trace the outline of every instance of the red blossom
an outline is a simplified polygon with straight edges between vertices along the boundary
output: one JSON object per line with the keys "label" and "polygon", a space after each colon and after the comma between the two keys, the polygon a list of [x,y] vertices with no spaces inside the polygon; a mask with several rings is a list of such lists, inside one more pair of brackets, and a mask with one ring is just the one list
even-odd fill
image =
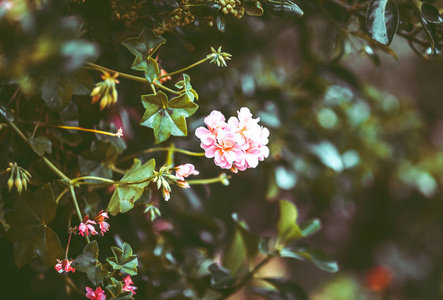
{"label": "red blossom", "polygon": [[57,263],[55,266],[55,270],[60,273],[67,272],[75,272],[75,270],[71,265],[73,261],[71,258],[71,260],[65,259],[62,261],[58,259],[57,258]]}
{"label": "red blossom", "polygon": [[83,236],[93,235],[97,235],[98,234],[93,225],[91,224],[96,224],[96,222],[91,220],[89,220],[89,216],[88,215],[84,217],[83,222],[80,223],[78,227],[79,234]]}
{"label": "red blossom", "polygon": [[122,288],[123,291],[131,291],[134,296],[135,294],[135,290],[139,288],[132,286],[133,282],[130,275],[126,276],[128,277],[123,277],[124,282],[124,286]]}
{"label": "red blossom", "polygon": [[95,291],[92,288],[86,287],[86,292],[87,290],[86,297],[92,300],[105,300],[106,298],[106,294],[105,296],[103,289],[102,291],[101,287],[97,287]]}
{"label": "red blossom", "polygon": [[94,221],[98,223],[100,227],[100,231],[103,236],[105,232],[109,231],[109,229],[110,225],[104,221],[109,218],[108,214],[102,210],[95,216]]}

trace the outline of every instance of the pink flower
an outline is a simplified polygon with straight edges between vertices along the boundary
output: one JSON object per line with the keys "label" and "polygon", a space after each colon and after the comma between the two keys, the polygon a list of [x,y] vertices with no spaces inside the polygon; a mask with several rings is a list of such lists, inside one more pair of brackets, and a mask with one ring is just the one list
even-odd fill
{"label": "pink flower", "polygon": [[178,166],[174,168],[176,171],[176,177],[183,181],[185,180],[184,178],[189,176],[190,175],[198,175],[199,173],[192,164],[188,163],[187,164]]}
{"label": "pink flower", "polygon": [[71,267],[71,263],[73,262],[72,258],[70,261],[67,259],[65,259],[62,261],[58,259],[57,258],[57,263],[55,266],[56,271],[60,273],[67,272],[75,272],[75,269]]}
{"label": "pink flower", "polygon": [[216,142],[218,131],[226,127],[225,118],[221,112],[213,110],[211,114],[204,119],[204,121],[208,128],[200,127],[196,129],[196,136],[201,139],[201,146],[204,150]]}
{"label": "pink flower", "polygon": [[201,146],[205,151],[205,156],[209,158],[214,157],[215,164],[225,169],[231,169],[235,174],[238,170],[243,171],[249,168],[254,168],[269,155],[269,148],[266,146],[269,141],[269,130],[259,125],[259,118],[254,119],[249,109],[243,106],[237,113],[237,117],[231,117],[226,124],[225,119],[220,112],[214,111],[204,120],[209,129],[202,127],[197,128],[196,135],[201,141]]}
{"label": "pink flower", "polygon": [[80,235],[84,236],[86,235],[87,237],[90,233],[92,235],[96,235],[98,234],[92,224],[96,224],[96,222],[89,220],[89,216],[88,215],[84,217],[83,222],[80,223],[78,227],[79,233]]}
{"label": "pink flower", "polygon": [[103,289],[102,291],[101,287],[97,287],[95,291],[92,288],[86,287],[86,292],[87,290],[86,297],[92,300],[105,300],[106,298],[106,294],[105,296]]}
{"label": "pink flower", "polygon": [[109,230],[110,225],[106,222],[104,221],[109,218],[108,214],[102,210],[95,216],[94,221],[98,223],[100,227],[100,231],[102,235]]}
{"label": "pink flower", "polygon": [[135,294],[135,290],[139,288],[130,285],[134,284],[132,280],[130,275],[126,276],[128,277],[123,277],[124,282],[124,286],[122,287],[122,291],[131,291],[134,296]]}

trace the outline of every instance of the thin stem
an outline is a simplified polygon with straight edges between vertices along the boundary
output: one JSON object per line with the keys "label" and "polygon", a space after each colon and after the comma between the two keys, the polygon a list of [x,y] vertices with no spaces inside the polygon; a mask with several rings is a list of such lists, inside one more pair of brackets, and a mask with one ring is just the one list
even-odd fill
{"label": "thin stem", "polygon": [[171,143],[169,148],[167,152],[167,155],[165,164],[172,167],[174,162],[174,156],[175,144],[173,143]]}
{"label": "thin stem", "polygon": [[186,182],[190,185],[194,185],[209,184],[214,183],[221,182],[225,179],[229,179],[230,177],[231,176],[221,177],[223,176],[218,176],[218,177],[206,179],[205,179],[187,180]]}
{"label": "thin stem", "polygon": [[116,182],[113,180],[100,177],[92,176],[81,176],[83,177],[79,177],[72,179],[71,183],[74,185],[78,183],[79,181],[84,180],[96,180],[105,182],[106,183],[113,184]]}
{"label": "thin stem", "polygon": [[88,132],[98,133],[100,134],[112,136],[120,136],[116,133],[113,133],[105,131],[97,130],[93,129],[89,129],[85,128],[72,126],[56,125],[51,125],[51,126],[63,129],[76,130]]}
{"label": "thin stem", "polygon": [[[69,187],[74,204],[76,210],[80,223],[83,221],[82,215],[79,207],[77,199],[75,193],[73,185],[71,184]],[[85,238],[88,244],[90,243],[90,240],[88,236],[85,236]]]}
{"label": "thin stem", "polygon": [[69,234],[68,242],[66,248],[65,255],[65,259],[68,260],[68,253],[71,239],[72,235],[72,233]]}
{"label": "thin stem", "polygon": [[[130,155],[119,160],[117,163],[118,164],[131,159],[147,153],[157,152],[162,151],[169,151],[171,147],[161,147],[157,148],[153,148],[147,149],[137,153]],[[194,152],[182,149],[176,148],[174,146],[174,152],[182,153],[191,156],[203,156],[206,154],[203,152]]]}
{"label": "thin stem", "polygon": [[155,78],[154,81],[156,81],[166,77],[178,74],[190,69],[203,63],[210,59],[211,58],[204,58],[195,63],[184,68],[178,70]]}
{"label": "thin stem", "polygon": [[55,202],[58,204],[60,200],[63,196],[65,193],[69,191],[69,187],[68,187],[64,189],[59,195],[56,199]]}

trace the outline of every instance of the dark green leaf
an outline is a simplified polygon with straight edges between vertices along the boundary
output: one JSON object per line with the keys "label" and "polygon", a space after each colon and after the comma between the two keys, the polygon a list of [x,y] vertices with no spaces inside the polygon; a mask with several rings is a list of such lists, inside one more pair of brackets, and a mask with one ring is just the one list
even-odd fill
{"label": "dark green leaf", "polygon": [[223,16],[217,15],[215,18],[215,23],[217,28],[220,32],[224,32],[225,30],[226,25],[225,20]]}
{"label": "dark green leaf", "polygon": [[137,275],[137,270],[138,260],[136,255],[133,255],[133,251],[130,245],[124,242],[121,249],[114,246],[110,248],[114,254],[114,257],[107,258],[108,263],[115,269],[120,269],[130,275]]}
{"label": "dark green leaf", "polygon": [[423,14],[421,18],[423,26],[430,40],[431,51],[431,55],[434,55],[438,53],[438,49],[436,49],[436,41],[438,41],[438,37],[436,31],[436,25],[427,21],[424,17]]}
{"label": "dark green leaf", "polygon": [[[105,178],[110,179],[112,178],[112,170],[108,167],[99,162],[84,159],[81,155],[78,158],[79,163],[80,171],[82,174],[86,174],[89,176],[93,176]],[[85,180],[88,182],[92,182],[97,183],[102,182],[102,181],[90,179]]]}
{"label": "dark green leaf", "polygon": [[258,248],[260,237],[257,235],[251,232],[246,222],[238,217],[237,213],[233,213],[232,216],[233,220],[235,221],[238,226],[239,231],[243,239],[243,241],[245,248],[246,248],[249,259],[252,259],[256,254],[258,250]]}
{"label": "dark green leaf", "polygon": [[191,4],[186,5],[188,6],[189,10],[193,15],[202,17],[206,17],[214,15],[219,11],[221,7],[219,3],[214,2],[210,1],[198,1],[198,2]]}
{"label": "dark green leaf", "polygon": [[424,2],[421,7],[422,15],[426,20],[430,23],[440,24],[443,23],[443,18],[440,14],[437,8],[428,3]]}
{"label": "dark green leaf", "polygon": [[[114,148],[116,152],[116,153],[121,154],[126,150],[127,146],[124,140],[124,139],[118,137],[100,134],[96,133],[96,135],[97,139],[101,141],[110,142]],[[103,121],[99,121],[101,122],[96,126],[95,125],[95,129],[103,131],[111,132],[115,133],[117,132],[117,128],[116,127],[113,123],[109,124]],[[114,162],[116,161],[111,161]]]}
{"label": "dark green leaf", "polygon": [[276,16],[284,18],[298,18],[302,17],[304,13],[296,4],[289,0],[263,0],[262,2],[264,7],[266,11]]}
{"label": "dark green leaf", "polygon": [[128,211],[134,207],[134,203],[143,195],[144,189],[152,181],[148,179],[152,176],[155,168],[155,161],[156,160],[152,159],[142,165],[138,159],[134,159],[134,162],[131,168],[126,173],[121,180],[121,182],[147,180],[141,183],[126,185],[117,185],[106,210],[114,216],[120,213],[124,213]]}
{"label": "dark green leaf", "polygon": [[284,299],[289,300],[307,300],[310,298],[309,297],[306,293],[299,285],[292,281],[282,278],[266,278],[262,280],[264,280],[267,282],[271,284],[283,295]]}
{"label": "dark green leaf", "polygon": [[137,57],[134,61],[132,66],[130,67],[135,70],[143,71],[145,72],[145,76],[148,81],[152,83],[157,76],[159,75],[160,71],[157,61],[151,57],[143,58],[141,58]]}
{"label": "dark green leaf", "polygon": [[62,75],[60,70],[53,70],[45,79],[41,87],[42,98],[50,110],[57,112],[59,111],[71,100],[73,91],[73,87],[68,77],[64,75]]}
{"label": "dark green leaf", "polygon": [[69,126],[78,126],[79,122],[78,121],[78,111],[77,106],[74,102],[70,102],[65,107],[60,113],[60,117],[62,118],[63,122],[64,125]]}
{"label": "dark green leaf", "polygon": [[259,287],[251,287],[246,290],[263,297],[266,299],[271,300],[287,300],[278,290],[269,288]]}
{"label": "dark green leaf", "polygon": [[73,267],[78,271],[83,272],[87,272],[91,269],[96,267],[99,263],[98,258],[99,248],[97,242],[94,240],[88,244],[84,247],[83,254],[79,255],[72,263],[72,267]]}
{"label": "dark green leaf", "polygon": [[277,243],[285,245],[290,241],[303,237],[302,233],[299,226],[297,224],[297,217],[298,213],[296,208],[294,204],[290,202],[284,200],[280,200],[279,203],[280,211],[280,215],[277,223],[278,239]]}
{"label": "dark green leaf", "polygon": [[222,257],[222,264],[235,276],[239,276],[243,274],[248,269],[247,256],[247,248],[246,246],[239,228],[236,228],[233,236],[231,241],[228,245]]}
{"label": "dark green leaf", "polygon": [[399,23],[399,14],[398,9],[396,3],[392,0],[372,0],[369,4],[367,9],[366,18],[366,28],[368,32],[370,37],[374,40],[382,44],[386,45],[390,45],[397,31]]}
{"label": "dark green leaf", "polygon": [[303,236],[303,237],[307,237],[312,235],[314,234],[321,229],[321,223],[319,219],[312,219],[314,220],[310,220],[300,225],[300,229]]}
{"label": "dark green leaf", "polygon": [[100,262],[99,264],[94,267],[89,269],[87,272],[87,276],[90,281],[96,286],[100,284],[105,278],[109,277],[110,273]]}
{"label": "dark green leaf", "polygon": [[41,136],[35,138],[32,136],[29,140],[29,141],[33,148],[35,152],[39,154],[40,156],[44,155],[45,152],[49,154],[52,152],[52,143],[47,137]]}
{"label": "dark green leaf", "polygon": [[38,256],[46,266],[53,268],[56,263],[56,259],[63,257],[64,253],[57,235],[47,226],[55,216],[57,207],[50,184],[47,184],[37,190],[35,194],[25,190],[16,201],[14,210],[6,214],[6,219],[10,225],[10,229],[7,233],[8,238],[14,245],[13,249],[14,253],[14,261],[19,268],[23,267],[33,259]]}
{"label": "dark green leaf", "polygon": [[94,81],[89,73],[86,69],[79,69],[70,77],[70,81],[73,87],[73,92],[72,90],[73,95],[89,95],[94,87],[95,86]]}
{"label": "dark green leaf", "polygon": [[109,292],[111,295],[111,300],[128,300],[133,299],[132,296],[132,292],[130,291],[122,291],[123,286],[121,282],[112,277],[111,278],[111,284],[107,285],[106,288]]}
{"label": "dark green leaf", "polygon": [[222,267],[215,263],[212,263],[208,268],[211,274],[211,286],[216,289],[223,289],[231,287],[235,281],[231,273],[228,269]]}
{"label": "dark green leaf", "polygon": [[0,195],[0,223],[2,224],[5,231],[8,231],[10,227],[9,223],[8,225],[4,217],[5,212],[4,214],[3,208],[4,204],[1,198],[1,192]]}
{"label": "dark green leaf", "polygon": [[264,12],[263,8],[259,1],[248,1],[250,2],[245,2],[245,11],[248,15],[255,16],[262,16]]}
{"label": "dark green leaf", "polygon": [[280,252],[280,256],[285,257],[294,258],[300,260],[306,260],[310,261],[316,265],[320,269],[329,272],[338,272],[339,268],[335,260],[322,250],[309,248],[305,247],[285,247]]}
{"label": "dark green leaf", "polygon": [[140,124],[154,129],[155,145],[168,139],[170,135],[177,136],[186,136],[187,134],[186,118],[194,114],[198,107],[185,93],[168,101],[167,95],[160,91],[156,94],[144,95],[142,97],[142,103],[146,110],[141,120]]}

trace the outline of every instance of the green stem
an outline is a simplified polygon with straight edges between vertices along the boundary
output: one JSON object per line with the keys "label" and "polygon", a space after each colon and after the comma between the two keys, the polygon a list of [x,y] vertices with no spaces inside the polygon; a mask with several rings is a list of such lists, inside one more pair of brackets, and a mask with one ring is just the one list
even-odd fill
{"label": "green stem", "polygon": [[[141,155],[148,153],[163,151],[169,151],[171,147],[160,147],[158,148],[153,148],[147,149],[137,153],[130,155],[119,160],[118,163],[121,163],[130,159],[135,158]],[[174,152],[181,153],[191,156],[203,156],[206,154],[203,152],[194,152],[182,149],[176,148],[174,146]]]}
{"label": "green stem", "polygon": [[[83,221],[82,215],[79,207],[77,199],[75,193],[73,185],[71,184],[69,187],[74,204],[76,210],[80,223]],[[88,244],[90,243],[90,240],[88,236],[85,236],[85,238]]]}
{"label": "green stem", "polygon": [[184,68],[178,70],[155,78],[154,81],[156,81],[166,77],[182,73],[185,71],[197,66],[205,62],[211,58],[204,58],[195,63]]}
{"label": "green stem", "polygon": [[165,164],[172,167],[174,162],[174,156],[175,144],[173,143],[171,143],[169,148],[167,152],[167,155]]}
{"label": "green stem", "polygon": [[74,185],[80,181],[83,180],[96,180],[105,182],[110,184],[114,184],[116,182],[113,180],[100,177],[92,176],[81,176],[83,177],[78,177],[74,179],[72,179],[71,183]]}
{"label": "green stem", "polygon": [[69,191],[69,187],[68,187],[64,189],[59,195],[56,199],[55,202],[58,204],[60,200],[63,196],[65,193]]}
{"label": "green stem", "polygon": [[[218,177],[206,179],[205,179],[187,180],[186,182],[190,185],[194,185],[209,184],[213,183],[222,182],[224,178],[223,178],[220,176],[218,176]],[[231,176],[224,177],[228,179],[231,178],[229,177]]]}
{"label": "green stem", "polygon": [[178,92],[173,90],[166,87],[159,83],[155,82],[150,83],[146,78],[123,73],[92,63],[87,62],[85,67],[84,68],[92,70],[101,71],[105,71],[113,73],[118,73],[120,77],[121,77],[132,80],[137,82],[148,83],[154,85],[159,88],[163,89],[171,93],[178,95],[181,94]]}

